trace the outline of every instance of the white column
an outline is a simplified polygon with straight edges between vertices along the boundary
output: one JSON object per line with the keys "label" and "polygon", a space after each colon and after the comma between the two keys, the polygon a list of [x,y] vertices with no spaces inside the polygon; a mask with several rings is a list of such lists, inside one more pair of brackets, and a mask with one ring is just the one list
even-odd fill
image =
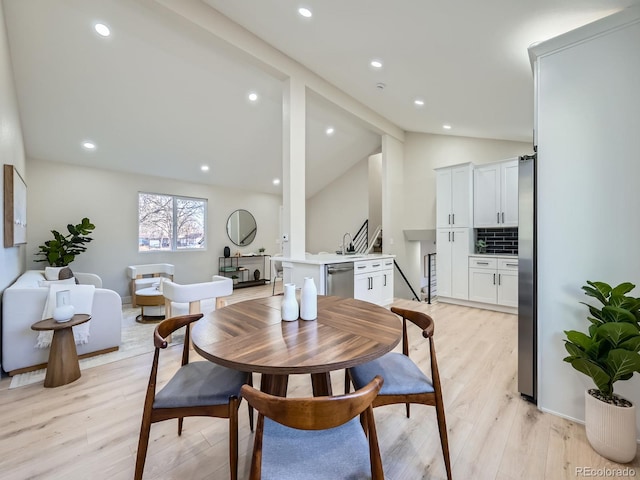
{"label": "white column", "polygon": [[[305,215],[306,207],[305,188],[306,114],[306,94],[304,82],[298,78],[292,77],[284,82],[283,96],[283,253],[285,257],[303,259],[305,255]],[[285,269],[285,281],[287,281],[287,273]]]}

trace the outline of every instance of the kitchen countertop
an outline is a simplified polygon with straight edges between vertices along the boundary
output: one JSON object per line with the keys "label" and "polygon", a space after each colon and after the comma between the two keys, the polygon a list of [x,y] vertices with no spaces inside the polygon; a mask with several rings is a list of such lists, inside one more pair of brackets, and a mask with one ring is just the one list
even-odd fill
{"label": "kitchen countertop", "polygon": [[302,264],[321,265],[337,263],[345,263],[366,260],[390,258],[395,258],[395,255],[386,254],[350,255],[330,254],[307,254],[304,259],[296,259],[285,257],[271,257],[271,261],[278,261],[296,263]]}
{"label": "kitchen countertop", "polygon": [[519,255],[515,254],[505,254],[507,253],[500,254],[476,253],[472,253],[474,254],[469,254],[470,257],[475,256],[481,257],[496,258],[504,258],[504,257],[512,259],[517,259]]}

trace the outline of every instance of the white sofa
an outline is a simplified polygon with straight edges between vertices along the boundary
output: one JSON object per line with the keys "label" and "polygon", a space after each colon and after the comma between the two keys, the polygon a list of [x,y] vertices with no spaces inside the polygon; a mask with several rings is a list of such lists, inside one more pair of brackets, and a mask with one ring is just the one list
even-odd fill
{"label": "white sofa", "polygon": [[[44,271],[29,270],[23,274],[9,287],[5,289],[2,299],[2,369],[11,375],[32,369],[36,366],[47,363],[50,348],[35,348],[39,332],[31,330],[31,325],[42,319],[43,312],[49,291],[47,286],[39,286],[40,281],[45,280]],[[88,343],[77,345],[78,355],[102,353],[118,349],[121,342],[122,302],[120,296],[114,291],[102,288],[102,282],[99,275],[73,272],[80,284],[90,284],[96,287],[93,299]]]}

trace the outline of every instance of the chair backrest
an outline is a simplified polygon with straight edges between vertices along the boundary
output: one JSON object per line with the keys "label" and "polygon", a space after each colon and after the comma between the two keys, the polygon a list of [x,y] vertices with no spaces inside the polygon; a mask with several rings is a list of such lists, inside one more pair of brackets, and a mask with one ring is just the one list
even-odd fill
{"label": "chair backrest", "polygon": [[291,398],[274,396],[255,389],[247,385],[242,386],[241,394],[260,414],[286,426],[304,430],[320,430],[336,427],[347,422],[367,409],[372,403],[383,384],[383,379],[377,375],[371,382],[361,389],[349,394],[329,397]]}
{"label": "chair backrest", "polygon": [[138,278],[139,276],[159,274],[160,275],[164,275],[172,277],[174,274],[175,267],[171,264],[162,263],[160,264],[155,264],[133,265],[127,267],[127,273],[129,278],[132,279]]}
{"label": "chair backrest", "polygon": [[232,279],[221,276],[213,276],[212,282],[206,282],[183,285],[167,280],[162,283],[162,293],[165,298],[171,301],[179,303],[188,303],[201,300],[231,295],[233,292],[233,283]]}

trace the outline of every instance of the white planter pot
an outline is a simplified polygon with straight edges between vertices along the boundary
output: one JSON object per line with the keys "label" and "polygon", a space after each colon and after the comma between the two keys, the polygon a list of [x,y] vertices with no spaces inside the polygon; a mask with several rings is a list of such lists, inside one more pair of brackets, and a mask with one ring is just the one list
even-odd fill
{"label": "white planter pot", "polygon": [[604,457],[618,463],[628,463],[635,458],[637,448],[636,439],[636,406],[626,407],[621,407],[604,402],[590,395],[587,389],[585,393],[585,423],[587,439],[595,451]]}

